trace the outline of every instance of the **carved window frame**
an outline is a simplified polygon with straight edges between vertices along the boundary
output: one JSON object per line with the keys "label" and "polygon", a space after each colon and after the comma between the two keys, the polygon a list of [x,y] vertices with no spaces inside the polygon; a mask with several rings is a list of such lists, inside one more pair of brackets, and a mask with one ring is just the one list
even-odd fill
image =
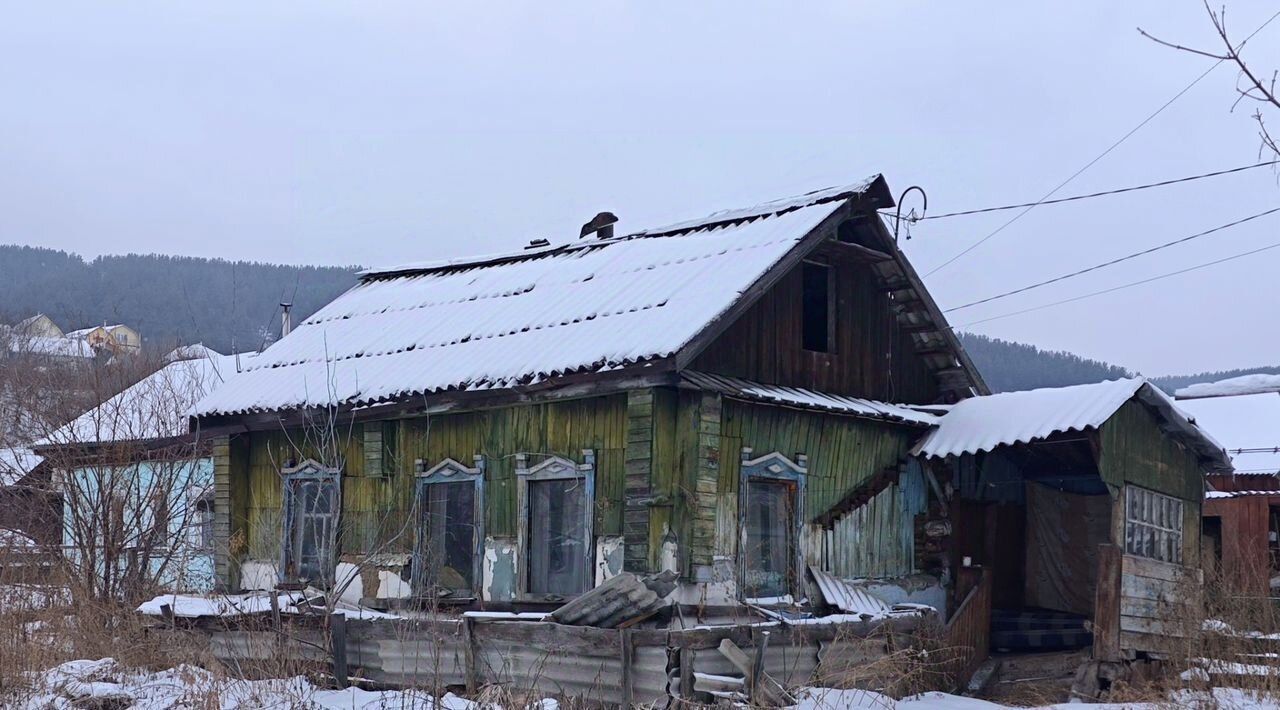
{"label": "carved window frame", "polygon": [[805,524],[805,496],[808,461],[806,454],[797,454],[794,460],[776,451],[752,459],[751,447],[743,447],[741,451],[738,510],[739,534],[737,569],[739,577],[738,596],[742,599],[751,599],[746,587],[747,573],[748,512],[749,484],[753,481],[762,481],[786,483],[792,485],[792,497],[793,521],[792,525],[791,578],[788,583],[788,592],[794,601],[801,598],[804,575],[804,564],[802,535]]}
{"label": "carved window frame", "polygon": [[329,492],[331,512],[324,517],[330,518],[327,538],[324,542],[326,548],[322,555],[325,578],[321,580],[310,580],[325,586],[333,584],[338,555],[338,529],[342,513],[341,468],[325,466],[313,460],[309,459],[296,465],[281,470],[283,489],[282,541],[278,577],[282,582],[291,583],[299,581],[302,577],[297,573],[294,547],[299,534],[295,527],[295,514],[297,490],[304,483],[312,482],[333,487]]}
{"label": "carved window frame", "polygon": [[517,501],[518,507],[517,557],[518,577],[517,595],[521,600],[538,601],[562,601],[565,596],[554,594],[529,593],[529,568],[531,561],[529,553],[529,483],[539,481],[581,479],[585,488],[585,499],[583,528],[585,537],[584,546],[585,553],[581,561],[586,587],[583,591],[589,591],[594,584],[595,538],[594,532],[596,459],[594,449],[584,449],[581,453],[583,457],[583,464],[558,456],[551,456],[532,467],[528,467],[528,455],[521,453],[516,456]]}
{"label": "carved window frame", "polygon": [[425,572],[426,531],[429,523],[428,518],[427,493],[432,485],[472,482],[474,486],[473,505],[472,575],[470,592],[479,599],[483,583],[483,571],[485,528],[485,512],[484,481],[487,464],[485,457],[478,454],[473,457],[474,465],[469,467],[452,458],[445,458],[430,468],[416,474],[414,496],[417,509],[415,524],[415,541],[412,564],[412,586],[414,594],[427,595]]}

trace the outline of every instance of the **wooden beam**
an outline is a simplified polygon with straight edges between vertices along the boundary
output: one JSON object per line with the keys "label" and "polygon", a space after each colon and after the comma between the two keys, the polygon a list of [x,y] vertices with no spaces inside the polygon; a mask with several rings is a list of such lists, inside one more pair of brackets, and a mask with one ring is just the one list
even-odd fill
{"label": "wooden beam", "polygon": [[1100,661],[1121,661],[1120,646],[1121,555],[1119,548],[1111,544],[1103,544],[1098,546],[1098,574],[1093,617],[1094,659]]}

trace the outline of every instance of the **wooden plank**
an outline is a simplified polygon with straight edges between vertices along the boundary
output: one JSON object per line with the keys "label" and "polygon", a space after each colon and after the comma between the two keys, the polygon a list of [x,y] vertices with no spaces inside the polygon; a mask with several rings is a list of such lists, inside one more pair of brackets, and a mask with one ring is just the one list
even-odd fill
{"label": "wooden plank", "polygon": [[1184,637],[1188,635],[1186,629],[1187,624],[1183,619],[1166,617],[1162,619],[1122,615],[1120,617],[1120,628],[1121,632],[1139,633],[1162,636]]}
{"label": "wooden plank", "polygon": [[347,658],[347,647],[346,618],[345,614],[332,614],[329,618],[331,638],[332,668],[335,680],[339,688],[347,688],[349,681]]}
{"label": "wooden plank", "polygon": [[1125,554],[1123,558],[1123,571],[1125,575],[1145,577],[1172,582],[1181,582],[1189,578],[1187,568],[1171,563]]}
{"label": "wooden plank", "polygon": [[1098,576],[1095,597],[1093,626],[1094,644],[1094,658],[1101,661],[1120,660],[1120,605],[1122,593],[1122,563],[1120,549],[1113,544],[1101,544],[1098,549]]}
{"label": "wooden plank", "polygon": [[624,708],[630,708],[634,705],[633,700],[634,692],[632,678],[632,672],[634,648],[630,630],[624,629],[620,631],[619,639],[621,647],[621,689]]}
{"label": "wooden plank", "polygon": [[1166,581],[1134,576],[1124,576],[1121,583],[1121,596],[1138,599],[1147,599],[1170,604],[1179,603],[1181,599],[1180,586]]}

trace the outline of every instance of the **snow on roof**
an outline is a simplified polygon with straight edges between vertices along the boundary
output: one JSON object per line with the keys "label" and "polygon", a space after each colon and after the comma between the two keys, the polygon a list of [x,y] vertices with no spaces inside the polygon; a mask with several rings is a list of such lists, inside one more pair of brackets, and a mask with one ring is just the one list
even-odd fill
{"label": "snow on roof", "polygon": [[110,324],[112,325],[103,324],[103,325],[74,330],[66,333],[66,337],[71,338],[82,338],[86,337],[91,333],[101,328],[109,333],[119,328],[126,327],[122,324]]}
{"label": "snow on roof", "polygon": [[1265,374],[1259,373],[1230,378],[1214,382],[1193,384],[1177,390],[1174,396],[1180,400],[1268,393],[1280,393],[1280,374]]}
{"label": "snow on roof", "polygon": [[165,362],[172,362],[205,358],[205,359],[222,357],[222,354],[206,346],[202,343],[194,343],[196,344],[182,345],[177,347],[166,355],[164,359]]}
{"label": "snow on roof", "polygon": [[14,353],[73,358],[95,358],[95,351],[85,340],[66,337],[53,337],[29,335],[20,332],[18,328],[0,325],[0,347]]}
{"label": "snow on roof", "polygon": [[954,404],[948,413],[940,418],[936,427],[915,448],[916,453],[928,457],[944,457],[990,451],[1000,446],[1032,442],[1058,433],[1096,429],[1109,419],[1123,404],[1136,397],[1157,410],[1184,441],[1191,445],[1201,456],[1212,460],[1219,469],[1230,469],[1229,462],[1220,445],[1174,405],[1170,398],[1143,378],[1129,378],[1082,385],[1002,393],[966,399]]}
{"label": "snow on roof", "polygon": [[13,448],[0,449],[0,486],[14,485],[41,464],[45,460],[28,448],[15,447]]}
{"label": "snow on roof", "polygon": [[[78,445],[91,443],[137,441],[182,436],[189,432],[188,418],[195,403],[202,397],[218,388],[236,368],[235,356],[219,356],[170,363],[54,432],[36,446]],[[243,362],[250,356],[241,356]]]}
{"label": "snow on roof", "polygon": [[583,239],[570,245],[477,262],[454,263],[443,267],[405,266],[365,273],[361,282],[298,326],[196,407],[198,415],[214,415],[333,405],[367,405],[413,395],[453,389],[484,390],[528,384],[575,372],[600,372],[671,356],[735,303],[742,294],[843,203],[839,196],[855,194],[856,186],[681,224],[674,235],[671,227],[612,239]]}
{"label": "snow on roof", "polygon": [[701,388],[762,402],[842,413],[865,417],[928,426],[939,420],[935,415],[902,405],[895,405],[877,401],[798,388],[762,384],[743,379],[687,370],[682,375],[685,380]]}
{"label": "snow on roof", "polygon": [[1280,473],[1280,394],[1247,394],[1237,396],[1179,400],[1178,407],[1190,415],[1196,424],[1222,442],[1232,458],[1233,464],[1239,473],[1253,472]]}
{"label": "snow on roof", "polygon": [[1273,496],[1280,497],[1280,490],[1247,490],[1243,491],[1208,491],[1205,493],[1206,499],[1223,499],[1240,497],[1259,496]]}

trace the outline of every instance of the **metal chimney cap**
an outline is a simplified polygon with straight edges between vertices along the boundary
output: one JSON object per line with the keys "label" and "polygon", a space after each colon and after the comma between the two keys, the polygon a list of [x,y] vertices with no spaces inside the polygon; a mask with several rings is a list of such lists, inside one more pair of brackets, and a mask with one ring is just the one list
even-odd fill
{"label": "metal chimney cap", "polygon": [[[610,227],[618,221],[618,217],[611,212],[604,211],[599,213],[589,221],[583,225],[580,234],[580,238],[582,238]],[[610,228],[609,232],[610,236],[612,232]]]}

